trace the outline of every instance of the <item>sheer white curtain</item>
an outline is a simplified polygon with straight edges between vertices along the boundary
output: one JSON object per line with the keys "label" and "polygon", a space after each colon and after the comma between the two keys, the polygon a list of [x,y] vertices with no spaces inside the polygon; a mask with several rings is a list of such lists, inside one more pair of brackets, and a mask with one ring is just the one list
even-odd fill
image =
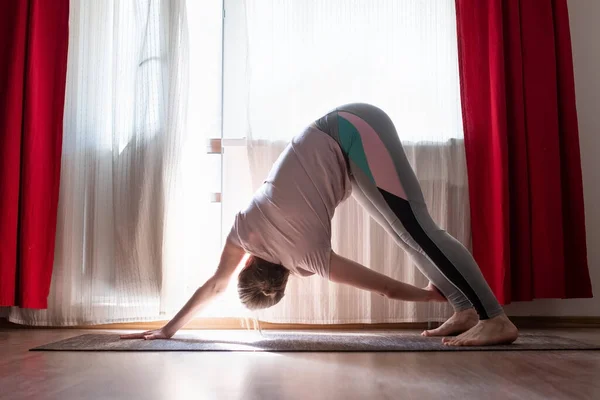
{"label": "sheer white curtain", "polygon": [[[262,181],[286,142],[306,125],[338,105],[353,102],[368,102],[383,108],[394,121],[409,158],[422,185],[430,211],[436,222],[466,245],[470,244],[469,212],[460,102],[454,0],[315,0],[305,1],[283,0],[226,1],[225,137],[247,136],[247,148],[243,151],[234,147],[226,148],[224,177],[225,223],[229,223],[235,210],[245,202]],[[317,277],[306,279],[291,279],[283,304],[258,314],[261,319],[277,322],[325,323],[394,322],[438,320],[448,315],[450,309],[444,305],[420,305],[390,301],[375,295],[329,283]],[[333,248],[339,253],[402,281],[424,286],[426,281],[406,256],[354,200],[350,199],[338,209],[333,222]]]}
{"label": "sheer white curtain", "polygon": [[[228,233],[233,214],[246,204],[287,141],[303,127],[337,105],[355,101],[370,102],[386,110],[395,123],[421,183],[434,220],[468,246],[470,240],[468,200],[458,85],[454,0],[226,0],[225,32],[222,36],[222,0],[131,0],[97,1],[71,0],[69,59],[56,256],[48,311],[4,309],[12,322],[36,325],[70,325],[167,319],[215,269],[222,238]],[[368,293],[335,285],[316,278],[291,280],[283,303],[255,316],[268,321],[318,323],[387,322],[435,320],[448,315],[448,307],[391,302]],[[407,282],[424,286],[426,282],[383,231],[351,198],[339,208],[333,223],[333,249],[372,268]],[[233,284],[226,295],[202,313],[205,317],[247,316],[238,303]],[[221,170],[221,158],[205,155],[205,138],[220,137],[222,122],[225,139],[247,138],[247,147],[226,147]],[[221,191],[221,172],[223,204],[210,203],[208,193]],[[225,54],[220,54],[223,36]]]}
{"label": "sheer white curtain", "polygon": [[[135,0],[101,1],[71,0],[70,35],[59,211],[55,263],[48,309],[43,311],[11,309],[8,316],[13,322],[37,325],[73,325],[148,320],[166,318],[178,309],[191,293],[212,271],[218,256],[220,220],[208,201],[211,187],[212,164],[205,155],[204,137],[220,135],[220,87],[211,83],[220,81],[221,2],[207,2],[201,11],[190,1],[196,22],[188,30],[186,0]],[[188,118],[188,99],[195,108]],[[195,43],[190,50],[190,35]]]}

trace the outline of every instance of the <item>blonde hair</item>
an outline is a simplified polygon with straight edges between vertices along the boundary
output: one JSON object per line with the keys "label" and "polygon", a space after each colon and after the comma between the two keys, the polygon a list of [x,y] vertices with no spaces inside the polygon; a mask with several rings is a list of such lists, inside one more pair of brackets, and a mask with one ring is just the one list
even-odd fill
{"label": "blonde hair", "polygon": [[253,310],[268,308],[273,306],[280,302],[284,295],[285,289],[290,271],[281,265],[272,263],[258,257],[251,255],[247,260],[245,265],[238,277],[238,293],[240,300],[248,309]]}

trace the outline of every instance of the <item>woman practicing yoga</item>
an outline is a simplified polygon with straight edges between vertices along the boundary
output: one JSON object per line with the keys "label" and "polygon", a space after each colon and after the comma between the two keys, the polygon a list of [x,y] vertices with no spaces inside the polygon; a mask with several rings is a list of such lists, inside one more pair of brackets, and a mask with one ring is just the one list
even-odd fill
{"label": "woman practicing yoga", "polygon": [[[199,288],[177,315],[161,329],[121,336],[125,338],[168,339],[189,321],[206,303],[225,290],[230,279],[246,255],[247,259],[238,276],[238,291],[241,302],[249,309],[263,309],[277,304],[283,297],[289,275],[306,276],[316,274],[331,281],[378,293],[391,299],[410,301],[449,301],[455,311],[454,315],[437,329],[423,331],[423,336],[459,336],[443,338],[443,343],[456,346],[487,345],[513,342],[519,333],[504,313],[470,253],[463,245],[435,224],[428,212],[419,183],[407,159],[396,131],[389,117],[378,108],[365,104],[350,104],[338,108],[316,121],[294,138],[277,160],[265,182],[255,194],[247,208],[236,215],[235,221],[224,247],[219,265],[213,276]],[[336,207],[352,194],[409,255],[431,283],[423,289],[397,281],[334,253],[331,248],[331,222]]]}

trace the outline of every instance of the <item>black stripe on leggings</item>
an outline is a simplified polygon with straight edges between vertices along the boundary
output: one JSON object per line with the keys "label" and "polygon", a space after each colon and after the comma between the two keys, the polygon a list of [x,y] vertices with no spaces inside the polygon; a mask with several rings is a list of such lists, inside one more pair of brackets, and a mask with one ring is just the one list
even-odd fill
{"label": "black stripe on leggings", "polygon": [[398,197],[382,189],[378,188],[384,199],[399,219],[405,228],[416,242],[421,247],[440,270],[451,282],[459,288],[472,304],[479,315],[480,319],[489,319],[488,315],[481,301],[473,289],[453,264],[430,238],[420,225],[417,220],[408,201]]}

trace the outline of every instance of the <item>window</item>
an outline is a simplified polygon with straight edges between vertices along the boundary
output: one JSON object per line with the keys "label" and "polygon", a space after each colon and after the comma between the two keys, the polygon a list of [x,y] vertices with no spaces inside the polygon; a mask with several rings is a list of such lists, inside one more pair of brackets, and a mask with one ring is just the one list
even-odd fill
{"label": "window", "polygon": [[246,145],[250,141],[260,140],[276,144],[269,152],[277,154],[279,147],[313,120],[338,105],[351,102],[368,102],[379,106],[390,114],[404,143],[415,146],[421,143],[443,145],[452,139],[462,139],[462,131],[454,0],[317,0],[305,1],[283,0],[216,0],[199,2],[188,0],[188,14],[190,37],[190,124],[204,143],[194,145],[207,149],[208,156],[202,170],[210,175],[211,209],[207,226],[212,233],[219,227],[221,234],[217,241],[216,235],[202,239],[217,255],[237,211],[246,206],[260,177],[253,176]]}
{"label": "window", "polygon": [[[401,139],[407,145],[442,143],[463,137],[460,101],[455,9],[454,0],[317,0],[305,1],[283,0],[225,0],[223,87],[223,137],[232,144],[244,144],[244,139],[286,142],[310,122],[338,105],[353,102],[368,102],[382,107],[393,119]],[[245,148],[226,145],[223,166],[223,225],[228,227],[236,210],[243,206],[252,192],[252,178]]]}

